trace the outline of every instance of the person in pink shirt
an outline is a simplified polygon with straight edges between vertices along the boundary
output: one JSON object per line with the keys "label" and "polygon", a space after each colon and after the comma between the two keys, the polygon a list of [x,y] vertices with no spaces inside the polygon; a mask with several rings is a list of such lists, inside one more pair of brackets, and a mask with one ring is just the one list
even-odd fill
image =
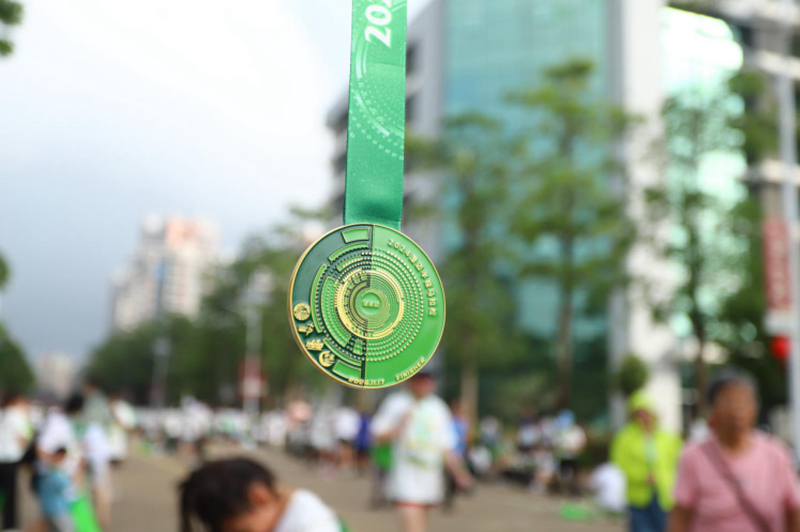
{"label": "person in pink shirt", "polygon": [[800,532],[800,489],[794,463],[786,446],[766,434],[754,429],[758,408],[756,386],[749,376],[737,372],[725,371],[716,378],[709,388],[710,422],[712,433],[706,441],[693,443],[684,450],[679,465],[675,493],[676,505],[670,516],[668,532]]}

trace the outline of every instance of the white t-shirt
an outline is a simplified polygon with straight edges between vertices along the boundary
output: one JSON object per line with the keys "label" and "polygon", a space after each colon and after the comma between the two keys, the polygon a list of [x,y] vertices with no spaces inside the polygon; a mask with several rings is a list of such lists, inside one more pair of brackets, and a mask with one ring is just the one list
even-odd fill
{"label": "white t-shirt", "polygon": [[341,407],[336,411],[335,426],[336,435],[338,439],[353,442],[358,436],[360,428],[360,417],[357,411],[348,407]]}
{"label": "white t-shirt", "polygon": [[323,451],[332,451],[335,447],[335,416],[333,410],[324,407],[316,412],[311,422],[310,440],[311,444],[315,449]]}
{"label": "white t-shirt", "polygon": [[47,417],[37,441],[37,447],[46,453],[52,454],[61,449],[67,449],[67,458],[63,467],[66,472],[71,475],[77,472],[82,457],[81,447],[71,422],[67,416],[62,412],[58,410],[53,410]]}
{"label": "white t-shirt", "polygon": [[443,473],[445,453],[456,449],[457,445],[456,433],[450,411],[444,401],[434,395],[430,395],[420,400],[415,399],[413,395],[407,392],[399,392],[386,398],[376,413],[371,426],[371,433],[376,436],[396,429],[408,415],[408,420],[405,429],[393,444],[392,466],[387,483],[387,491],[390,498],[396,501],[419,504],[437,504],[442,501],[444,494],[444,477]]}
{"label": "white t-shirt", "polygon": [[108,469],[109,462],[111,458],[111,451],[108,438],[106,432],[100,424],[93,422],[88,425],[86,432],[83,438],[83,443],[87,460],[91,465],[93,473],[98,476],[104,475]]}
{"label": "white t-shirt", "polygon": [[0,462],[5,463],[14,463],[19,461],[23,456],[26,450],[25,442],[31,437],[31,426],[28,417],[23,409],[15,406],[12,406],[0,411]]}
{"label": "white t-shirt", "polygon": [[557,437],[557,451],[561,458],[573,459],[581,452],[586,445],[587,441],[586,435],[582,428],[574,424],[573,426],[560,432]]}
{"label": "white t-shirt", "polygon": [[605,510],[616,512],[621,512],[625,511],[627,503],[626,490],[626,478],[620,469],[615,465],[610,463],[606,463],[597,468],[593,473],[590,479],[590,486],[596,495],[596,501],[599,506]]}
{"label": "white t-shirt", "polygon": [[288,504],[276,527],[273,532],[340,532],[339,520],[334,512],[316,495],[309,491],[300,489],[295,491],[291,496]]}
{"label": "white t-shirt", "polygon": [[116,424],[126,431],[136,428],[137,422],[137,418],[135,410],[130,404],[123,400],[116,400],[111,404],[111,408]]}

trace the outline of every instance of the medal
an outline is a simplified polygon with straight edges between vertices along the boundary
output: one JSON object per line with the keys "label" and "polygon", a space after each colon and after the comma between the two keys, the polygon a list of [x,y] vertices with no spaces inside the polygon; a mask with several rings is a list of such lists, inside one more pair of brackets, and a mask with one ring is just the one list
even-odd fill
{"label": "medal", "polygon": [[300,348],[317,368],[338,382],[357,388],[383,388],[403,382],[418,372],[434,354],[442,335],[445,319],[445,297],[441,281],[432,262],[420,247],[400,231],[403,195],[405,119],[406,0],[354,0],[346,180],[344,207],[344,226],[327,233],[306,250],[295,268],[289,290],[289,310],[291,326]]}

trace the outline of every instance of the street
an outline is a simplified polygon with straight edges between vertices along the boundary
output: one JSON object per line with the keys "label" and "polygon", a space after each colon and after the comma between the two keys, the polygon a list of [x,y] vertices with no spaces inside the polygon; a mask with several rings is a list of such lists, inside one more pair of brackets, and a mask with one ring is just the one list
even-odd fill
{"label": "street", "polygon": [[[433,511],[430,530],[434,532],[446,532],[527,531],[536,530],[560,532],[579,531],[611,532],[621,530],[621,525],[605,522],[580,523],[564,521],[557,516],[559,501],[501,485],[479,485],[474,495],[458,499],[454,513],[445,515],[441,510]],[[185,470],[175,458],[162,456],[134,456],[115,475],[116,497],[113,532],[171,532],[177,530],[177,507],[176,488]],[[309,469],[301,463],[277,451],[259,451],[250,454],[270,465],[284,484],[313,490],[339,512],[354,532],[378,531],[389,532],[399,529],[391,510],[372,511],[367,506],[370,484],[366,478],[343,479],[326,479],[318,471]],[[26,523],[36,514],[29,496],[25,504]]]}

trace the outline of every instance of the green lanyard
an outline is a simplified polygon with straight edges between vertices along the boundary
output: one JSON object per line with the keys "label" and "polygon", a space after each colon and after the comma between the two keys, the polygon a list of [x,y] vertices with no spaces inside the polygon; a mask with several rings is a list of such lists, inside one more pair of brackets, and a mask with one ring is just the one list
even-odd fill
{"label": "green lanyard", "polygon": [[350,91],[349,96],[347,162],[344,208],[344,224],[367,223],[382,225],[399,230],[402,217],[405,123],[407,11],[406,0],[353,0]]}

